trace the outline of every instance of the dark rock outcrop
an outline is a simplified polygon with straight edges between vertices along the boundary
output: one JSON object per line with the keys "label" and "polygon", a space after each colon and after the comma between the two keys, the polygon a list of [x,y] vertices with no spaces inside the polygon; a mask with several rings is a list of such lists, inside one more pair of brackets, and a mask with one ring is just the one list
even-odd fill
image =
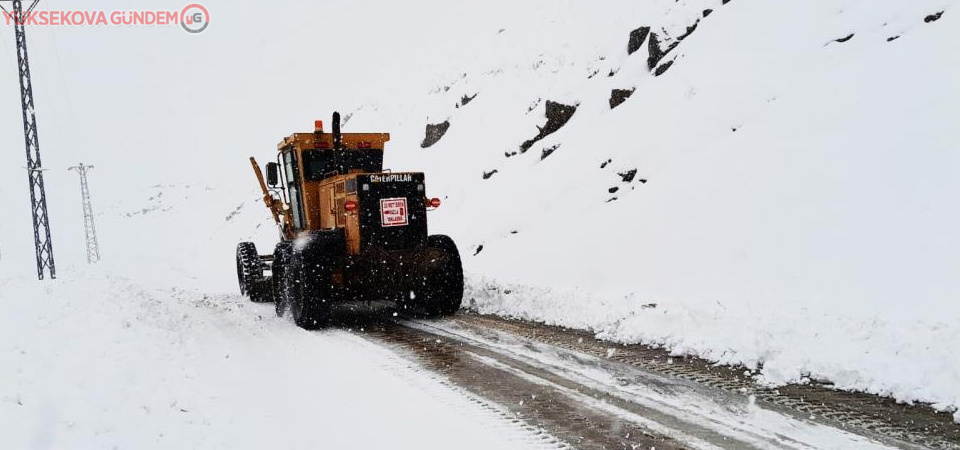
{"label": "dark rock outcrop", "polygon": [[541,153],[541,158],[539,159],[543,160],[550,155],[560,147],[560,144],[555,144],[555,145],[548,147],[544,148]]}
{"label": "dark rock outcrop", "polygon": [[655,76],[659,76],[666,72],[673,64],[674,62],[675,61],[671,60],[657,67],[654,73]]}
{"label": "dark rock outcrop", "polygon": [[660,42],[657,33],[650,33],[648,41],[648,47],[649,55],[647,61],[648,69],[652,71],[657,65],[662,58],[666,55],[666,51],[662,50],[660,46]]}
{"label": "dark rock outcrop", "polygon": [[488,172],[484,172],[483,174],[483,178],[484,180],[488,179],[498,172],[497,168],[493,170]]}
{"label": "dark rock outcrop", "polygon": [[697,28],[699,24],[700,20],[699,19],[692,25],[687,27],[686,32],[682,35],[677,38],[678,42],[683,40],[691,35]]}
{"label": "dark rock outcrop", "polygon": [[465,95],[463,95],[457,107],[464,106],[471,102],[478,94],[475,94],[471,96]]}
{"label": "dark rock outcrop", "polygon": [[846,42],[853,38],[855,34],[856,33],[852,33],[842,38],[835,39],[835,42],[842,43]]}
{"label": "dark rock outcrop", "polygon": [[631,169],[627,171],[619,173],[618,174],[621,178],[623,182],[628,183],[633,181],[638,171],[637,169]]}
{"label": "dark rock outcrop", "polygon": [[427,148],[437,143],[449,129],[450,123],[448,120],[438,124],[427,124],[426,127],[425,136],[421,144],[421,148]]}
{"label": "dark rock outcrop", "polygon": [[650,27],[641,27],[632,31],[631,31],[628,42],[628,55],[633,53],[640,49],[643,43],[646,39],[650,32]]}
{"label": "dark rock outcrop", "polygon": [[924,18],[924,22],[926,23],[930,23],[940,19],[944,11],[941,11],[934,14],[929,15]]}
{"label": "dark rock outcrop", "polygon": [[537,142],[549,135],[557,131],[567,123],[576,111],[578,105],[567,105],[547,100],[545,108],[546,108],[547,123],[542,127],[538,127],[539,132],[537,136],[520,144],[521,153],[525,152]]}
{"label": "dark rock outcrop", "polygon": [[613,89],[611,92],[611,96],[609,100],[609,104],[611,109],[615,108],[624,102],[635,92],[635,88],[630,89]]}

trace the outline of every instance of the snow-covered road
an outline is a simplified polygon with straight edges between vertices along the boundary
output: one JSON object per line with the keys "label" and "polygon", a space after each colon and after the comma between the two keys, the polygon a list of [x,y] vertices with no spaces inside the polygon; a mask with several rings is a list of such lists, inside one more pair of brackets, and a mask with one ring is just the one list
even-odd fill
{"label": "snow-covered road", "polygon": [[[903,428],[874,432],[885,428],[859,407],[844,408],[822,393],[810,389],[803,394],[825,407],[817,412],[798,410],[755,390],[720,388],[703,383],[703,374],[670,375],[645,369],[646,364],[625,364],[623,359],[612,357],[621,350],[629,354],[633,348],[607,348],[605,354],[597,355],[582,351],[590,346],[575,334],[557,329],[464,313],[451,320],[388,319],[371,328],[371,317],[363,318],[368,327],[365,333],[410,355],[462,387],[506,406],[535,424],[581,448],[629,448],[816,449],[939,448],[960,448],[955,434],[913,433]],[[889,420],[917,422],[924,419],[923,414],[901,414],[888,407]],[[554,345],[561,340],[569,344]]]}
{"label": "snow-covered road", "polygon": [[67,274],[51,284],[20,278],[0,280],[0,430],[5,448],[559,448],[609,448],[614,447],[699,448],[874,449],[903,446],[892,440],[878,441],[756,405],[745,396],[731,396],[680,380],[646,373],[593,356],[539,343],[503,331],[470,329],[455,321],[404,320],[382,310],[350,316],[330,329],[309,333],[274,315],[271,304],[253,304],[233,294],[213,295],[112,275],[102,267]]}
{"label": "snow-covered road", "polygon": [[0,280],[0,447],[7,449],[99,449],[200,448],[204,449],[431,448],[525,448],[556,447],[538,431],[519,426],[495,405],[474,401],[414,363],[385,348],[348,331],[336,330],[308,333],[273,315],[271,306],[250,304],[235,296],[212,296],[190,291],[150,287],[94,272],[66,274],[54,283],[18,280]]}

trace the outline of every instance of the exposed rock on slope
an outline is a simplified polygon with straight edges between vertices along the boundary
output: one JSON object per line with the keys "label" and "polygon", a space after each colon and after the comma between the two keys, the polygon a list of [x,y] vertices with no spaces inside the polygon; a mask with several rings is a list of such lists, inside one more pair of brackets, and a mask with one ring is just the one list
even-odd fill
{"label": "exposed rock on slope", "polygon": [[645,26],[631,31],[628,43],[628,54],[631,54],[635,52],[640,49],[643,43],[646,39],[650,32],[650,27]]}
{"label": "exposed rock on slope", "polygon": [[535,143],[558,130],[567,123],[576,111],[578,105],[567,105],[547,100],[546,105],[546,111],[547,123],[542,127],[538,127],[539,131],[538,135],[533,138],[522,143],[520,147],[522,152],[526,152]]}
{"label": "exposed rock on slope", "polygon": [[425,136],[421,144],[421,148],[427,148],[437,143],[449,129],[450,123],[448,120],[438,124],[427,124],[426,127]]}
{"label": "exposed rock on slope", "polygon": [[630,89],[616,89],[612,90],[610,99],[609,100],[610,110],[618,106],[627,100],[634,92],[635,88]]}

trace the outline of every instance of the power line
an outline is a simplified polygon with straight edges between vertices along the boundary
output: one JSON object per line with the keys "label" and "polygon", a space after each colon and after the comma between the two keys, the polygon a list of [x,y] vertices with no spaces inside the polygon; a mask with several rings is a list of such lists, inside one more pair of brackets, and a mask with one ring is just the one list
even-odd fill
{"label": "power line", "polygon": [[91,264],[99,261],[100,257],[96,232],[88,185],[87,172],[95,167],[91,165],[85,165],[81,162],[76,166],[69,167],[69,170],[74,170],[79,174],[81,186],[81,194],[83,206],[84,226],[86,240],[87,262]]}

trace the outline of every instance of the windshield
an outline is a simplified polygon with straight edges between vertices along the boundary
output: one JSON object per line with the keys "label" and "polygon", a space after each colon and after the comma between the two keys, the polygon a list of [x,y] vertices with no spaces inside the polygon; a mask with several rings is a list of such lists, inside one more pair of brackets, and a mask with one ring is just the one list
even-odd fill
{"label": "windshield", "polygon": [[307,181],[319,181],[329,174],[338,173],[342,174],[358,169],[363,172],[373,173],[382,172],[382,150],[375,149],[355,150],[344,150],[321,149],[317,150],[303,150],[303,158],[304,176]]}

